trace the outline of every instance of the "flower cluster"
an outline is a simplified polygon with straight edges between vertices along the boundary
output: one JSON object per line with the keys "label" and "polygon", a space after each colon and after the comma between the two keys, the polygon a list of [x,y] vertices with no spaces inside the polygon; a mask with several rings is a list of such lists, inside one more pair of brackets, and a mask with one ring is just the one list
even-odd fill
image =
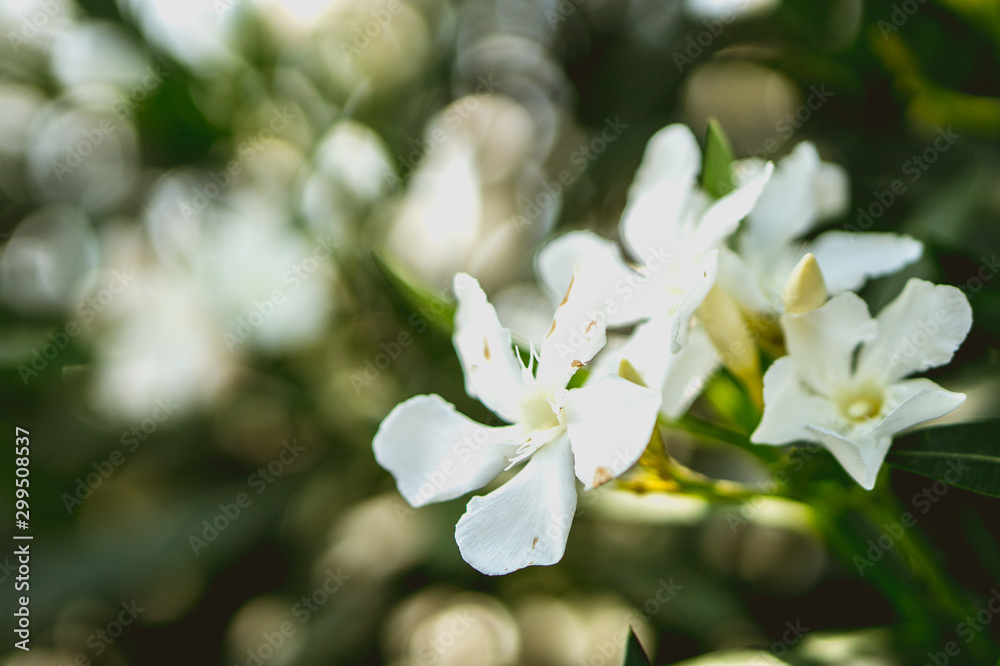
{"label": "flower cluster", "polygon": [[[681,418],[719,367],[728,368],[763,414],[749,441],[772,446],[808,440],[824,446],[859,484],[871,490],[895,433],[954,410],[965,398],[926,380],[905,377],[948,362],[971,328],[971,308],[960,290],[914,278],[874,319],[855,292],[869,279],[895,272],[922,256],[922,243],[901,234],[828,231],[806,241],[815,227],[845,210],[848,180],[840,167],[822,162],[812,144],[802,143],[777,165],[750,160],[728,164],[729,182],[714,190],[705,183],[702,154],[694,135],[683,125],[671,125],[652,136],[630,189],[620,224],[621,244],[588,231],[571,231],[549,242],[536,255],[538,279],[558,304],[547,336],[517,351],[477,281],[465,274],[455,275],[456,311],[453,340],[464,369],[467,392],[510,425],[489,428],[464,417],[438,395],[417,396],[398,405],[384,420],[372,443],[377,461],[395,476],[400,493],[414,506],[451,499],[480,488],[505,471],[525,463],[511,480],[484,496],[472,498],[455,531],[462,557],[480,571],[497,576],[531,565],[549,565],[561,559],[577,501],[576,479],[589,491],[619,476],[641,457],[659,420]],[[619,376],[619,367],[632,367],[631,382]],[[609,329],[621,342],[608,345]]]}

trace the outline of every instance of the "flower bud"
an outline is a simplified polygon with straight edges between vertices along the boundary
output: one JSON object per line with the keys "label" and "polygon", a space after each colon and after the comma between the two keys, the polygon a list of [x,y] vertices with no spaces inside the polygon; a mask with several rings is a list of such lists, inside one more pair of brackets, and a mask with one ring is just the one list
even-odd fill
{"label": "flower bud", "polygon": [[799,262],[791,273],[785,285],[783,297],[786,312],[793,314],[801,314],[815,309],[823,305],[826,301],[828,296],[823,277],[815,257],[812,253],[807,253]]}

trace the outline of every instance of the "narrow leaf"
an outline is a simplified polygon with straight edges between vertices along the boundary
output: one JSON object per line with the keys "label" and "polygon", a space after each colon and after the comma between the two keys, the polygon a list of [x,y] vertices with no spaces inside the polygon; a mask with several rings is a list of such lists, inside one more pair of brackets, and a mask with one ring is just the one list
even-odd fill
{"label": "narrow leaf", "polygon": [[392,262],[390,258],[373,252],[372,258],[376,267],[398,298],[438,329],[450,334],[453,328],[455,309],[455,304],[444,299],[419,282],[416,278],[409,276],[403,268]]}
{"label": "narrow leaf", "polygon": [[996,437],[1000,429],[1000,421],[992,420],[926,429],[898,439],[887,457],[887,462],[894,466],[966,489],[991,496],[1000,497],[1000,440]]}

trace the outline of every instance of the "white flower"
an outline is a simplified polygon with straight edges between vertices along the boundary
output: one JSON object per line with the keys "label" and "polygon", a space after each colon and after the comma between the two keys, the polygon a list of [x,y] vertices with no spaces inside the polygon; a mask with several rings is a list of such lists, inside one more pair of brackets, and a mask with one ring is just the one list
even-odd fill
{"label": "white flower", "polygon": [[781,319],[789,355],[776,360],[766,374],[764,384],[765,407],[762,421],[750,438],[754,443],[779,445],[802,440],[818,442],[828,448],[848,473],[866,489],[871,489],[895,434],[911,426],[947,414],[964,402],[964,394],[948,392],[927,378],[903,379],[911,374],[948,363],[971,327],[972,311],[963,293],[954,287],[938,285],[914,278],[908,281],[902,293],[872,320],[864,301],[851,291],[835,297],[819,308],[802,314],[784,314]]}
{"label": "white flower", "polygon": [[660,401],[659,393],[610,375],[587,387],[565,390],[576,369],[587,363],[605,344],[605,318],[577,273],[554,317],[551,329],[537,356],[537,373],[525,367],[511,346],[511,332],[503,328],[477,281],[464,273],[454,277],[457,302],[454,341],[465,375],[467,392],[512,425],[488,428],[456,412],[455,407],[436,395],[419,395],[397,406],[383,421],[372,443],[376,460],[394,475],[401,495],[413,506],[451,499],[479,488],[516,463],[528,461],[512,480],[485,496],[473,497],[456,528],[456,539],[464,559],[481,572],[495,576],[533,565],[551,565],[561,560],[577,502],[574,473],[588,491],[621,474],[638,459],[650,439]]}
{"label": "white flower", "polygon": [[552,295],[564,292],[575,265],[582,265],[602,276],[601,299],[611,327],[641,323],[625,347],[615,352],[611,364],[624,357],[634,365],[648,385],[663,389],[663,410],[670,416],[679,416],[698,393],[702,384],[718,363],[718,355],[704,331],[690,326],[692,317],[716,282],[719,249],[753,207],[771,173],[768,164],[735,191],[715,201],[697,185],[702,156],[695,138],[686,126],[677,124],[664,128],[651,138],[631,187],[620,224],[621,243],[638,265],[625,260],[618,245],[589,231],[570,232],[550,242],[537,254],[537,273]]}
{"label": "white flower", "polygon": [[[839,166],[821,161],[812,143],[802,142],[780,162],[742,227],[736,244],[738,254],[724,249],[720,258],[719,281],[747,311],[760,313],[782,311],[781,292],[794,266],[808,253],[814,254],[822,271],[827,290],[833,295],[860,288],[868,279],[892,273],[918,259],[923,249],[920,242],[908,236],[891,233],[851,233],[844,231],[826,231],[809,243],[798,240],[822,221],[842,214],[849,201],[847,176]],[[754,166],[752,161],[745,161],[738,169]]]}

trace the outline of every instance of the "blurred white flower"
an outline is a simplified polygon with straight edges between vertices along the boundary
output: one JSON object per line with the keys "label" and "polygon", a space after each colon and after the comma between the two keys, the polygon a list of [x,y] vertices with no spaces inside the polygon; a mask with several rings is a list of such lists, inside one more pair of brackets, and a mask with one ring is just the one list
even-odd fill
{"label": "blurred white flower", "polygon": [[873,319],[864,301],[851,291],[835,297],[820,308],[800,314],[786,314],[780,317],[789,354],[775,361],[764,377],[764,417],[750,439],[755,443],[778,445],[802,440],[818,442],[830,450],[847,472],[866,489],[873,488],[879,470],[895,435],[906,428],[950,413],[965,400],[964,394],[948,392],[927,378],[903,379],[909,375],[948,363],[971,328],[972,311],[964,294],[955,287],[938,285],[914,278],[908,281],[902,293]]}
{"label": "blurred white flower", "polygon": [[588,491],[618,476],[636,462],[650,439],[660,401],[659,393],[609,375],[585,388],[566,390],[566,384],[605,344],[605,318],[593,297],[596,292],[582,283],[579,272],[554,317],[550,331],[537,357],[537,373],[524,366],[512,348],[510,332],[502,327],[478,282],[464,273],[454,277],[457,301],[454,342],[464,369],[467,391],[512,426],[485,427],[456,412],[455,407],[436,395],[417,396],[397,406],[384,420],[372,444],[377,461],[395,476],[401,495],[414,506],[451,499],[483,486],[505,469],[529,458],[527,465],[511,480],[486,496],[473,498],[456,528],[456,539],[464,559],[481,572],[496,576],[532,565],[552,565],[562,558],[577,501],[574,472]]}
{"label": "blurred white flower", "polygon": [[149,42],[167,51],[175,58],[194,70],[209,74],[214,69],[230,67],[236,63],[236,57],[230,48],[234,35],[234,25],[239,7],[243,0],[117,0],[122,15],[134,19]]}
{"label": "blurred white flower", "polygon": [[0,300],[24,313],[51,314],[63,311],[76,303],[90,285],[87,278],[100,261],[100,247],[96,236],[88,220],[75,208],[47,207],[37,211],[20,223],[0,252]]}
{"label": "blurred white flower", "polygon": [[332,309],[333,243],[322,238],[311,244],[294,229],[247,210],[238,210],[220,215],[205,236],[204,245],[196,260],[196,270],[205,288],[205,298],[217,319],[220,332],[231,352],[248,343],[250,348],[272,353],[284,352],[314,342],[323,333]]}
{"label": "blurred white flower", "polygon": [[35,117],[30,129],[27,165],[33,188],[45,200],[77,206],[92,214],[106,213],[120,205],[130,193],[138,172],[139,152],[138,134],[132,123],[106,108],[66,108],[61,102],[52,102]]}
{"label": "blurred white flower", "polygon": [[694,18],[703,20],[720,19],[728,23],[736,19],[745,18],[766,14],[777,8],[782,0],[685,0],[685,11]]}
{"label": "blurred white flower", "polygon": [[119,25],[106,21],[92,20],[78,23],[57,34],[53,44],[51,66],[56,77],[65,88],[108,85],[125,91],[139,84],[146,74],[148,65],[145,55],[137,42]]}
{"label": "blurred white flower", "polygon": [[387,193],[397,180],[389,151],[379,135],[367,126],[351,120],[344,120],[335,124],[320,141],[313,155],[312,163],[304,169],[299,182],[300,202],[305,218],[316,234],[331,234],[339,242],[344,243],[353,239],[351,226],[364,211]]}
{"label": "blurred white flower", "polygon": [[[909,236],[890,233],[851,233],[843,231],[827,231],[812,241],[799,241],[820,222],[842,213],[847,206],[849,194],[846,172],[837,165],[822,162],[812,143],[802,142],[781,161],[740,231],[736,242],[737,253],[724,249],[720,258],[719,282],[750,313],[782,312],[782,291],[794,266],[808,253],[814,254],[822,272],[827,290],[833,295],[860,288],[868,279],[892,273],[918,259],[922,252],[922,244]],[[752,162],[743,162],[735,170],[752,173],[757,166]]]}
{"label": "blurred white flower", "polygon": [[520,269],[530,270],[529,256],[552,225],[560,200],[543,188],[542,174],[532,147],[536,131],[531,115],[516,102],[496,95],[473,95],[456,100],[428,125],[424,139],[412,142],[412,150],[400,157],[405,176],[415,168],[387,239],[387,248],[428,283],[439,285],[461,270],[475,274],[488,288],[504,284],[516,278]]}
{"label": "blurred white flower", "polygon": [[210,403],[227,383],[235,369],[224,346],[222,335],[203,299],[203,285],[184,272],[171,270],[155,265],[139,270],[125,293],[117,297],[103,318],[108,326],[95,342],[95,398],[104,410],[121,418],[135,420],[148,417],[160,401],[167,401],[181,410]]}

